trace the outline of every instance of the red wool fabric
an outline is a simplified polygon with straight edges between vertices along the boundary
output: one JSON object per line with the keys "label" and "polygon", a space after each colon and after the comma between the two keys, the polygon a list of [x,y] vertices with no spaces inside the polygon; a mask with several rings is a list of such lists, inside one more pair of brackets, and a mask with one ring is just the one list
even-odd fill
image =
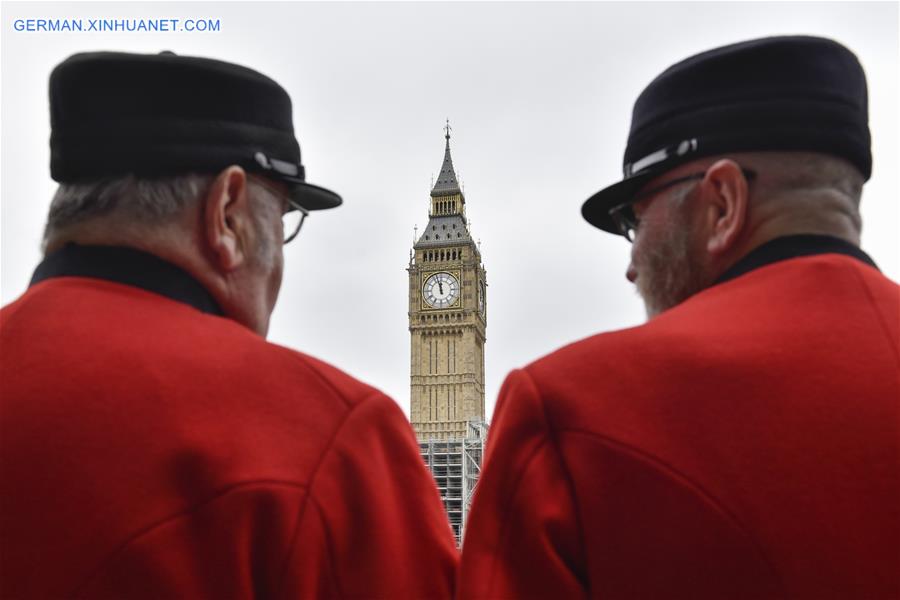
{"label": "red wool fabric", "polygon": [[897,285],[859,260],[828,254],[777,262],[708,289],[643,326],[590,338],[561,349],[509,376],[502,390],[465,538],[458,593],[459,598],[738,599],[880,600],[900,598],[900,296]]}
{"label": "red wool fabric", "polygon": [[457,558],[453,537],[433,480],[421,461],[414,435],[399,407],[380,392],[311,357],[269,343],[238,324],[138,288],[91,278],[57,277],[38,283],[0,313],[0,351],[2,355],[0,414],[0,598],[296,598],[300,597],[451,598]]}

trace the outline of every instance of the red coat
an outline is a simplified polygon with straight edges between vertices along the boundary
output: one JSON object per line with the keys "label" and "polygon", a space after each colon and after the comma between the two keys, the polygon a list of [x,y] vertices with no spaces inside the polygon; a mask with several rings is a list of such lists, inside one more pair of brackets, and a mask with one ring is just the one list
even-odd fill
{"label": "red coat", "polygon": [[562,349],[510,375],[501,392],[485,460],[466,531],[458,590],[459,598],[743,599],[895,599],[900,597],[900,383],[900,296],[897,285],[860,260],[835,253],[771,263],[708,289],[643,326],[590,338]]}
{"label": "red coat", "polygon": [[36,284],[0,313],[2,352],[2,435],[0,439],[0,596],[4,598],[286,598],[311,597],[450,598],[457,557],[453,537],[434,482],[422,463],[412,430],[398,406],[382,393],[311,357],[268,343],[242,326],[179,301],[129,285],[85,277],[53,277]]}

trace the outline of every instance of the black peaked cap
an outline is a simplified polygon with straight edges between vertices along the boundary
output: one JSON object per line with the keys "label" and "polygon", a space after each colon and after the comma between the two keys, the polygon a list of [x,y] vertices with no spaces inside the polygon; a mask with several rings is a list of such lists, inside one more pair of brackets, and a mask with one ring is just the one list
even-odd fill
{"label": "black peaked cap", "polygon": [[332,208],[343,202],[335,192],[306,183],[299,146],[293,131],[291,99],[285,90],[271,78],[246,67],[211,59],[176,55],[170,52],[148,55],[113,52],[94,52],[73,55],[57,66],[50,76],[51,140],[51,175],[54,180],[68,183],[130,174],[149,177],[190,173],[215,173],[232,164],[288,184],[293,200],[309,210]]}
{"label": "black peaked cap", "polygon": [[608,212],[612,207],[629,201],[649,180],[681,164],[706,156],[745,151],[812,151],[843,157],[856,166],[868,181],[872,168],[865,73],[855,55],[843,46],[829,39],[803,36],[789,36],[758,39],[717,48],[688,58],[668,68],[648,85],[635,102],[623,163],[624,179],[596,193],[582,205],[582,215],[590,223],[610,233],[619,233]]}

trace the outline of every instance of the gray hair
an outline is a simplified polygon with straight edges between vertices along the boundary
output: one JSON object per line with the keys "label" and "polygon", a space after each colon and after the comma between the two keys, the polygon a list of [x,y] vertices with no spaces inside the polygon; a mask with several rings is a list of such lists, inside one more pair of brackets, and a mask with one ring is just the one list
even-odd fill
{"label": "gray hair", "polygon": [[[132,175],[80,183],[60,184],[51,203],[43,240],[45,251],[55,238],[69,228],[97,218],[113,217],[125,224],[152,228],[170,223],[200,201],[208,191],[214,179],[212,175],[187,174],[183,175],[152,178],[139,178]],[[258,242],[253,253],[254,259],[267,267],[271,267],[275,242],[269,221],[280,216],[280,205],[277,198],[265,187],[249,179],[249,188],[255,191],[248,196],[253,207],[251,215]]]}
{"label": "gray hair", "polygon": [[140,178],[130,175],[80,183],[64,183],[59,186],[52,200],[44,233],[44,244],[65,229],[97,217],[116,216],[128,221],[152,226],[166,223],[182,213],[188,206],[192,206],[205,194],[213,180],[211,175],[187,174],[183,175],[149,178]]}
{"label": "gray hair", "polygon": [[845,159],[830,155],[805,152],[748,153],[748,166],[758,171],[759,177],[755,184],[756,190],[754,201],[758,204],[773,204],[773,209],[783,213],[792,211],[806,223],[832,222],[838,214],[848,221],[858,234],[862,226],[859,208],[865,179],[858,168]]}
{"label": "gray hair", "polygon": [[770,176],[771,187],[786,191],[800,191],[828,189],[843,196],[857,205],[860,201],[864,179],[858,168],[845,159],[830,155],[804,152],[782,153],[756,153],[752,155],[753,165]]}

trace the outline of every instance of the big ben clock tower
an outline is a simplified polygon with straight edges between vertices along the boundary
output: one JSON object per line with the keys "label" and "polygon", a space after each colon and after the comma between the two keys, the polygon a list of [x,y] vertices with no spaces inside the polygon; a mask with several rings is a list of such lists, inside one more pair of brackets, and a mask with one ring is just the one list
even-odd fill
{"label": "big ben clock tower", "polygon": [[487,291],[486,274],[478,247],[471,237],[466,216],[466,202],[455,173],[450,151],[450,124],[445,127],[445,151],[440,173],[430,193],[429,222],[414,244],[409,266],[409,328],[411,335],[411,421],[419,441],[460,439],[467,438],[469,422],[483,422],[485,413],[484,368],[484,344],[486,339]]}

